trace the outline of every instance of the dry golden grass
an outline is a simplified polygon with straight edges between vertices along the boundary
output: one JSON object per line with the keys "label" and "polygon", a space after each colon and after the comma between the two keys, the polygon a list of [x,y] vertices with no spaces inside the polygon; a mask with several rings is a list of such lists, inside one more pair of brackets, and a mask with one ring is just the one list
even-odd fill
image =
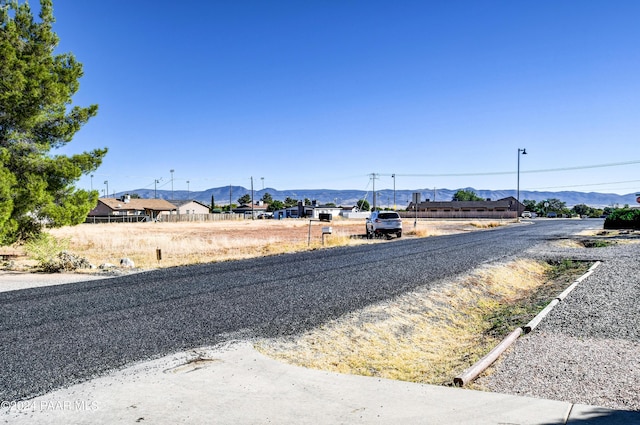
{"label": "dry golden grass", "polygon": [[331,322],[297,337],[258,341],[255,346],[264,354],[301,366],[338,372],[434,384],[450,383],[454,377],[471,365],[500,341],[487,335],[488,325],[485,318],[503,305],[524,299],[546,281],[547,265],[529,260],[519,260],[506,265],[485,267],[473,274],[441,287],[414,291],[403,295],[391,301],[374,305]]}
{"label": "dry golden grass", "polygon": [[578,248],[582,249],[585,247],[578,240],[570,239],[565,239],[563,240],[555,241],[554,244],[560,247],[565,248]]}
{"label": "dry golden grass", "polygon": [[[322,247],[322,231],[319,223],[311,223],[311,235],[309,239],[309,222],[300,220],[244,220],[236,221],[174,223],[140,223],[88,224],[49,230],[55,237],[70,240],[72,251],[97,264],[108,262],[117,264],[120,258],[129,257],[139,268],[166,267],[238,259],[312,249]],[[331,223],[333,233],[325,236],[325,246],[347,245],[364,243],[364,241],[350,236],[360,228],[364,229],[364,222],[360,225],[344,220]],[[162,260],[158,262],[156,256],[156,248],[162,251]]]}
{"label": "dry golden grass", "polygon": [[513,221],[501,221],[477,219],[469,221],[463,220],[421,220],[416,223],[414,220],[406,219],[403,222],[403,234],[409,236],[423,237],[434,236],[439,236],[457,233],[489,229],[513,223]]}
{"label": "dry golden grass", "polygon": [[489,221],[485,222],[472,222],[471,225],[475,227],[482,228],[493,228],[501,226],[502,225],[498,222],[492,221]]}
{"label": "dry golden grass", "polygon": [[[126,257],[132,259],[138,268],[144,269],[223,261],[330,247],[384,242],[380,240],[368,240],[364,239],[365,220],[334,219],[331,223],[312,222],[309,238],[309,220],[286,219],[282,220],[246,220],[176,223],[133,223],[87,224],[48,230],[54,237],[70,240],[71,251],[97,265],[105,263],[118,264],[121,258]],[[412,220],[406,220],[403,224],[405,231],[404,235],[410,237],[426,237],[470,231],[486,228],[481,220],[467,221],[419,221],[415,229]],[[334,233],[325,236],[322,245],[322,227],[331,226]],[[156,258],[156,249],[161,249],[162,259],[159,263]]]}

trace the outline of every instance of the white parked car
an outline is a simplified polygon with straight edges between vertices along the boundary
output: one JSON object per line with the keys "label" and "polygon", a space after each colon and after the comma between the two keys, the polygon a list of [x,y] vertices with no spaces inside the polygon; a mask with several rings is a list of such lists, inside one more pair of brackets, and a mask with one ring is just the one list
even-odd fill
{"label": "white parked car", "polygon": [[366,221],[366,233],[368,240],[375,236],[395,234],[399,239],[402,235],[402,220],[398,213],[393,211],[374,211]]}
{"label": "white parked car", "polygon": [[524,218],[532,218],[532,213],[528,211],[525,211],[520,215]]}

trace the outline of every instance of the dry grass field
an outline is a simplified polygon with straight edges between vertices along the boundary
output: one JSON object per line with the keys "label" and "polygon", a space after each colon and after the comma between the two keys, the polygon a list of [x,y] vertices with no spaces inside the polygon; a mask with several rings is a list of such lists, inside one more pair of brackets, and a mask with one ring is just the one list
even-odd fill
{"label": "dry grass field", "polygon": [[420,288],[391,300],[373,305],[330,322],[318,328],[294,337],[263,340],[256,344],[257,349],[265,354],[296,365],[324,370],[424,383],[450,385],[454,377],[465,370],[499,343],[502,337],[490,331],[494,325],[489,318],[499,313],[504,306],[521,302],[547,284],[550,266],[533,260],[518,260],[511,263],[487,266],[456,280],[431,289]]}
{"label": "dry grass field", "polygon": [[[361,220],[336,219],[329,223],[311,222],[301,219],[279,220],[247,220],[175,223],[133,223],[87,224],[48,230],[57,239],[68,241],[70,251],[89,260],[94,265],[109,263],[118,265],[121,258],[127,257],[134,261],[136,268],[145,269],[222,261],[337,246],[378,243],[384,240],[368,240],[364,238],[365,221]],[[493,221],[418,221],[416,229],[412,220],[403,222],[405,237],[424,237],[479,230],[506,224]],[[325,225],[332,227],[332,234],[325,235],[323,246],[322,229]],[[161,249],[162,260],[157,261],[156,249]]]}

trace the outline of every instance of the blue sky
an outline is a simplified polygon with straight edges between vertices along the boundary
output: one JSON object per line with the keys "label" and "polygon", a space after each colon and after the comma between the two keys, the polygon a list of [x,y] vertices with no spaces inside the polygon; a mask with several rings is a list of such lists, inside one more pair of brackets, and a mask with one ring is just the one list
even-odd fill
{"label": "blue sky", "polygon": [[103,190],[108,180],[110,193],[145,188],[171,189],[171,169],[174,189],[195,191],[232,184],[249,187],[252,175],[255,188],[298,189],[370,189],[370,174],[377,172],[376,189],[391,188],[396,173],[396,189],[445,188],[516,189],[518,148],[527,148],[527,155],[520,156],[520,189],[621,193],[640,192],[640,48],[639,2],[635,1],[285,1],[201,1],[125,0],[101,1],[54,0],[55,30],[61,39],[59,52],[72,52],[84,66],[85,75],[73,104],[99,104],[99,112],[60,153],[67,154],[107,146],[110,152],[92,179],[83,177],[78,186]]}

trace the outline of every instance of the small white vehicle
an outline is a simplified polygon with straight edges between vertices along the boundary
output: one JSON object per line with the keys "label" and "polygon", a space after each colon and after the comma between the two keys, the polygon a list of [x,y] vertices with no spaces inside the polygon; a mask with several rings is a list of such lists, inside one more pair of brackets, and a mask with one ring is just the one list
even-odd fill
{"label": "small white vehicle", "polygon": [[525,211],[520,215],[524,218],[532,218],[532,213],[529,211]]}
{"label": "small white vehicle", "polygon": [[371,239],[375,236],[385,235],[389,236],[394,233],[399,239],[402,235],[402,220],[398,213],[393,211],[374,211],[366,221],[366,234],[368,239]]}

